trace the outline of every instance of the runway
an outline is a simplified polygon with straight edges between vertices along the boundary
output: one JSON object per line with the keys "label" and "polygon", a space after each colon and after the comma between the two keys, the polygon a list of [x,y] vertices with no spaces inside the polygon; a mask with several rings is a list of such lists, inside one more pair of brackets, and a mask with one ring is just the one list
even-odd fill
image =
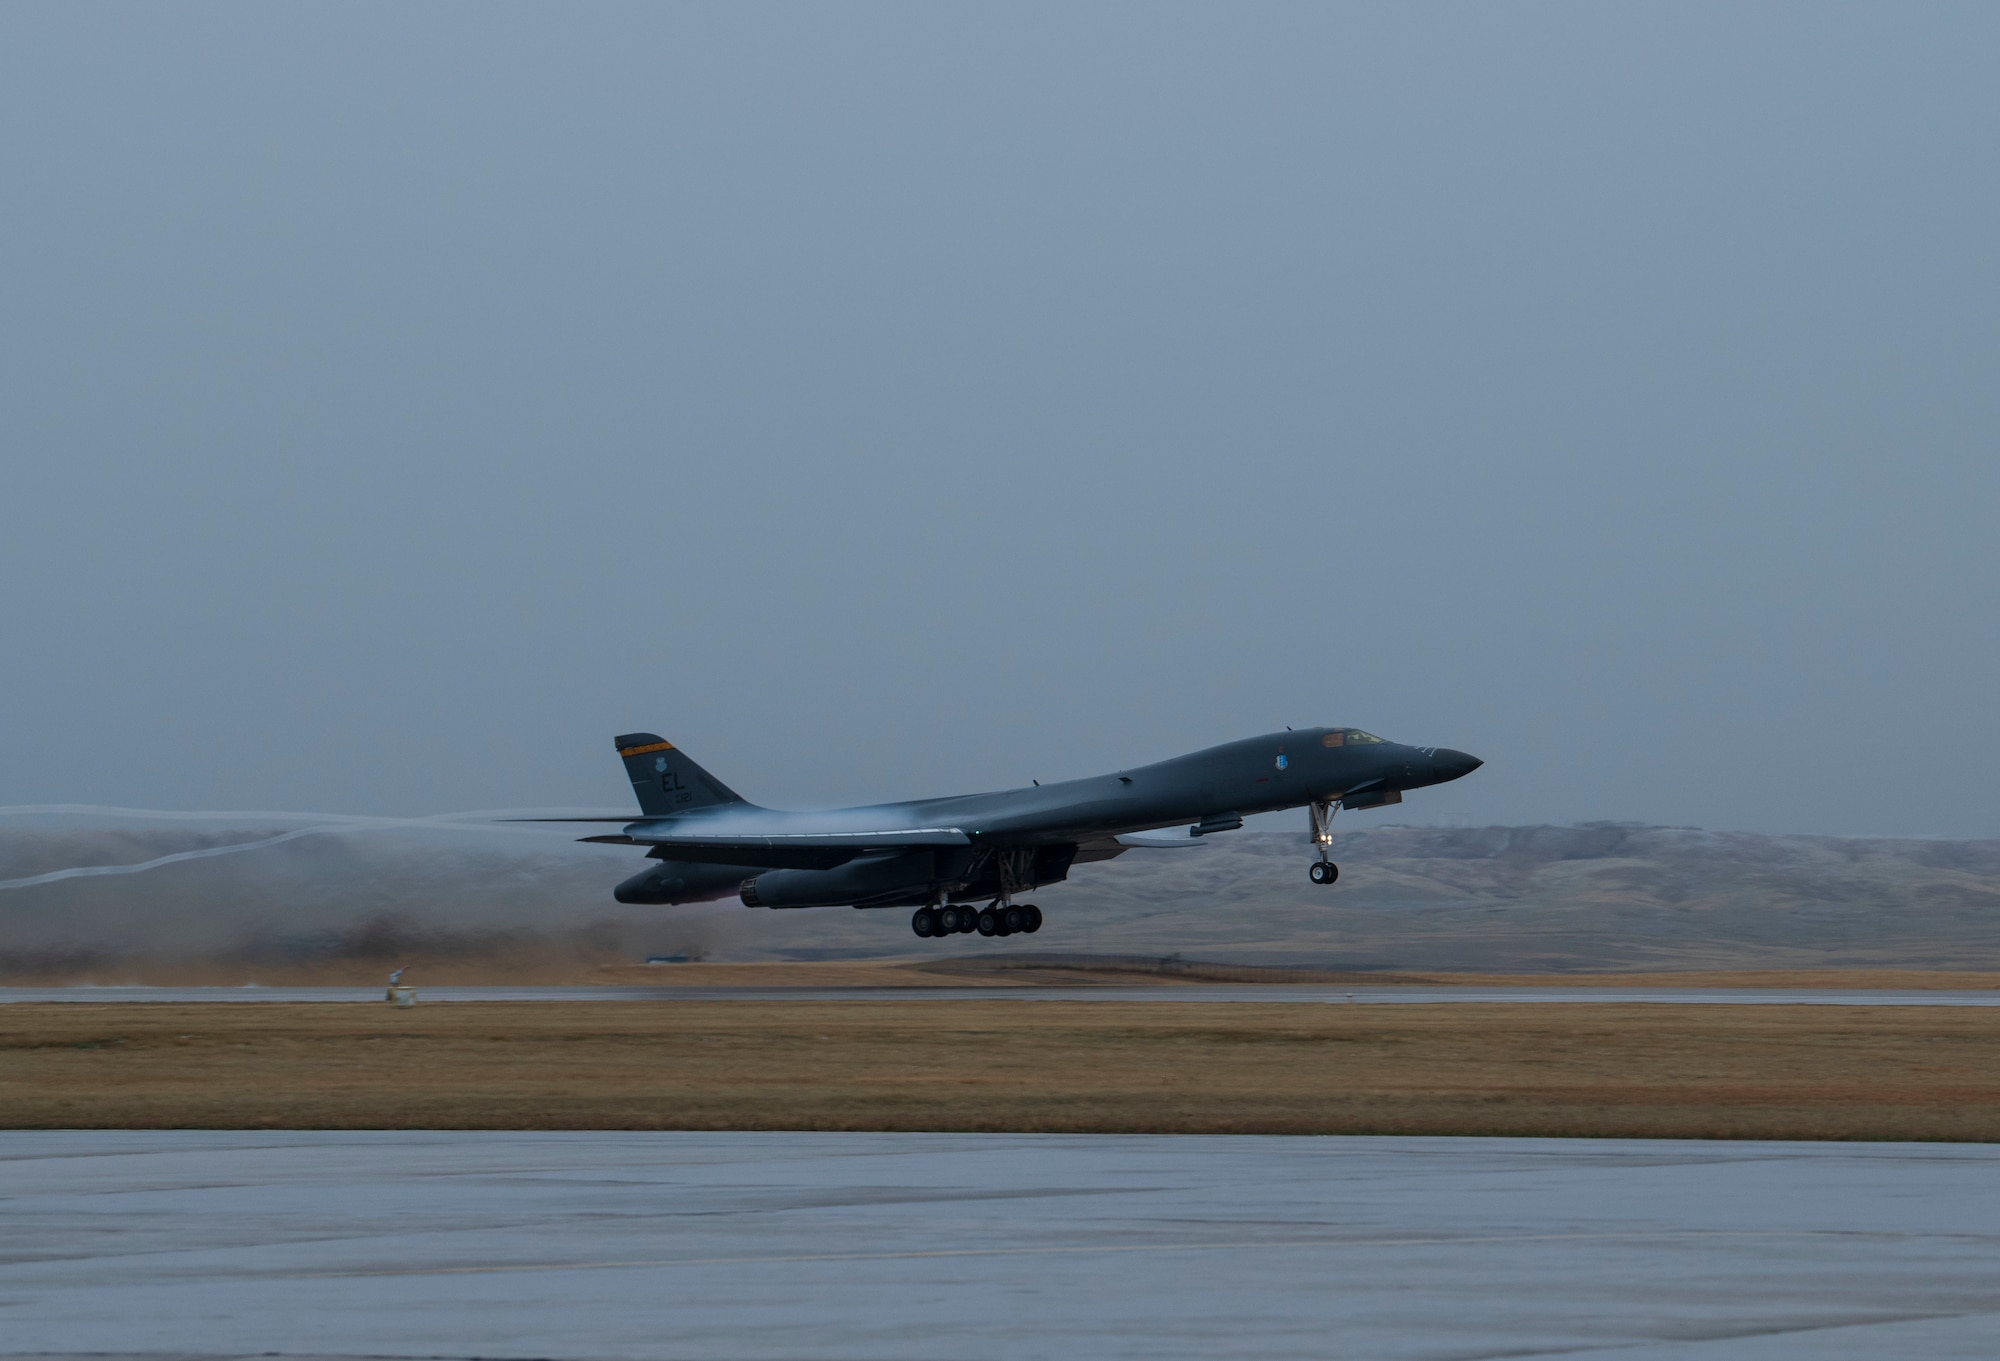
{"label": "runway", "polygon": [[[1166,986],[1068,986],[841,988],[798,988],[630,986],[446,986],[417,988],[420,1002],[653,1002],[682,1000],[811,1001],[866,1000],[882,1001],[965,1000],[1370,1004],[1511,1003],[1640,1003],[1682,1005],[2000,1006],[2000,990],[1364,986],[1187,984]],[[0,988],[0,1002],[162,1003],[261,1002],[383,1003],[381,987],[108,987]]]}
{"label": "runway", "polygon": [[84,1357],[711,1358],[1338,1357],[1455,1361],[1543,1355],[1645,1361],[1991,1357],[2000,1326],[2000,1147],[1969,1145],[1239,1137],[856,1134],[54,1132],[0,1134],[0,1355]]}

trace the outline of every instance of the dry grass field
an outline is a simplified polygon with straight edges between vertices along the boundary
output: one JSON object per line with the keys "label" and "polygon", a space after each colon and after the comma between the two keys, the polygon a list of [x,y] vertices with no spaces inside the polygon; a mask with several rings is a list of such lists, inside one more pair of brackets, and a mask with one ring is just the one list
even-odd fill
{"label": "dry grass field", "polygon": [[0,1009],[0,1124],[8,1127],[613,1128],[1363,1133],[1982,1140],[2000,1139],[2000,1008],[1464,1004],[1450,1006],[1001,1000],[704,1001],[660,1003],[381,1005],[11,1005]]}

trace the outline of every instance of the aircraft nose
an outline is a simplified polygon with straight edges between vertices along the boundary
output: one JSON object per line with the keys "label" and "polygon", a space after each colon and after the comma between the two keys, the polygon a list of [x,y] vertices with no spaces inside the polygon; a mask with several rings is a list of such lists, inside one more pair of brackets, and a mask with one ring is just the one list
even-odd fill
{"label": "aircraft nose", "polygon": [[1484,761],[1467,753],[1453,749],[1439,748],[1434,751],[1433,762],[1437,778],[1440,783],[1457,779],[1481,767]]}

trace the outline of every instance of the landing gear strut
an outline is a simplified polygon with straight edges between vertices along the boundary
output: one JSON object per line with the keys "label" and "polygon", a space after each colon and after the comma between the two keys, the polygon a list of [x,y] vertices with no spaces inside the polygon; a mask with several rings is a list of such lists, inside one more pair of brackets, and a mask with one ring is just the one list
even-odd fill
{"label": "landing gear strut", "polygon": [[984,909],[946,900],[947,893],[955,888],[961,890],[968,884],[936,886],[934,902],[917,910],[912,919],[913,933],[925,938],[975,931],[986,937],[1038,932],[1044,917],[1037,905],[1014,903],[1013,895],[1035,887],[1034,868],[1036,852],[1034,847],[1006,847],[990,852],[991,862],[974,861],[975,870],[989,862],[999,881],[999,895]]}
{"label": "landing gear strut", "polygon": [[1329,858],[1331,841],[1331,823],[1339,805],[1336,800],[1315,801],[1308,806],[1311,820],[1311,838],[1319,857],[1309,868],[1309,877],[1314,884],[1330,885],[1337,881],[1339,873],[1338,866]]}

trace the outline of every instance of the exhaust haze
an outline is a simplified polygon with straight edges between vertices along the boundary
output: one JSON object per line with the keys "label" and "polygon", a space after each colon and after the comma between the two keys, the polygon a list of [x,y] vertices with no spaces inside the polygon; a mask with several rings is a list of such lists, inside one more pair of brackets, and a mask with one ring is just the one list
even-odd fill
{"label": "exhaust haze", "polygon": [[[2000,969],[2000,842],[1779,837],[1600,823],[1587,827],[1353,828],[1335,835],[1343,875],[1335,894],[1306,881],[1302,836],[1227,832],[1196,851],[1136,851],[1035,891],[1048,920],[1026,949],[1362,970],[1521,972],[1654,969],[1859,968]],[[916,941],[905,910],[746,910],[736,900],[667,909],[617,905],[607,887],[641,863],[628,848],[581,845],[545,835],[471,836],[450,828],[412,826],[395,829],[338,829],[235,855],[190,857],[131,878],[77,878],[0,893],[0,982],[379,982],[392,967],[411,965],[413,981],[590,981],[595,969],[667,954],[717,961],[897,958],[980,961],[1009,946],[977,937]],[[0,829],[0,875],[15,879],[49,864],[129,862],[259,840],[270,828],[210,827]]]}

